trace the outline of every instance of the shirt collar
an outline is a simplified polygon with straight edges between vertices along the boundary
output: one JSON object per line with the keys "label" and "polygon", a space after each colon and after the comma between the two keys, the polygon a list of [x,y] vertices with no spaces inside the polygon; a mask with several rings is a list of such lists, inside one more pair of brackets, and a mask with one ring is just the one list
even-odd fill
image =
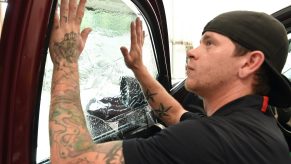
{"label": "shirt collar", "polygon": [[259,110],[265,113],[268,105],[268,97],[266,96],[252,95],[248,95],[239,98],[231,102],[230,102],[223,106],[214,113],[213,116],[224,115],[226,115],[231,113],[235,110],[233,109],[254,109]]}

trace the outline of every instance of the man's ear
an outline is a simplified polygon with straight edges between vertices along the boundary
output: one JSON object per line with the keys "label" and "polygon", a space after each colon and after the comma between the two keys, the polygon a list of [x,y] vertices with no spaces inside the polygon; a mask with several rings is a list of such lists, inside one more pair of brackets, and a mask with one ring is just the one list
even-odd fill
{"label": "man's ear", "polygon": [[249,52],[243,56],[241,56],[242,58],[242,64],[239,70],[238,75],[240,78],[244,78],[249,76],[253,74],[260,68],[264,61],[265,57],[263,52],[261,51],[252,51],[250,52]]}

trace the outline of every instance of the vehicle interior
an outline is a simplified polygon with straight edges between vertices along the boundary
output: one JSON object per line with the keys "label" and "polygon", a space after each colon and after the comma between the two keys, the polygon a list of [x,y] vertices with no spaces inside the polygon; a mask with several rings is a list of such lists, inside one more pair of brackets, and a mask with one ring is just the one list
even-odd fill
{"label": "vehicle interior", "polygon": [[[268,1],[265,5],[255,5],[261,3],[254,1],[251,5],[244,1],[230,2],[226,0],[219,2],[212,1],[215,7],[209,7],[207,3],[196,4],[189,0],[103,0],[87,0],[86,9],[81,28],[89,27],[93,29],[88,38],[87,43],[79,59],[81,99],[83,111],[86,118],[86,122],[92,138],[95,143],[139,137],[149,137],[166,127],[152,112],[150,107],[143,94],[138,82],[131,71],[125,65],[119,47],[130,45],[130,24],[137,16],[142,19],[145,35],[143,50],[143,60],[152,76],[156,78],[171,95],[180,102],[185,109],[200,115],[204,114],[203,103],[200,97],[187,91],[184,86],[185,74],[186,51],[196,45],[199,41],[202,29],[207,21],[219,13],[232,10],[257,10],[271,14],[285,25],[288,34],[289,44],[289,55],[282,73],[291,81],[291,9],[289,1]],[[48,120],[50,101],[50,89],[53,67],[48,49],[49,38],[55,10],[59,10],[60,3],[56,0],[44,0],[37,2],[29,0],[17,4],[16,0],[0,0],[0,95],[0,116],[1,136],[0,140],[3,145],[0,152],[8,151],[0,155],[0,163],[49,163],[50,150],[49,143]],[[287,140],[291,153],[291,107],[284,109],[270,106],[270,111],[277,120],[278,124]]]}

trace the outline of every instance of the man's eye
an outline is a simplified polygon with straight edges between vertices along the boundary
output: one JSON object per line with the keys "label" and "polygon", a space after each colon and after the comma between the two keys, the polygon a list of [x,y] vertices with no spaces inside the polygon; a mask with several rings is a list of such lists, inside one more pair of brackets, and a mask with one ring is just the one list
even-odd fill
{"label": "man's eye", "polygon": [[208,46],[212,45],[212,42],[210,41],[206,41],[206,46]]}

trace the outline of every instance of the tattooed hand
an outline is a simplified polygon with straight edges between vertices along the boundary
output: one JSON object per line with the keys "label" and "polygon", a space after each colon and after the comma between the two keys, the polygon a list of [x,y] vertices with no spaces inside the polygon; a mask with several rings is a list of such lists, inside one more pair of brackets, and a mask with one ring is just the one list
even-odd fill
{"label": "tattooed hand", "polygon": [[86,0],[80,0],[79,6],[77,4],[77,0],[61,0],[60,13],[60,19],[56,12],[54,19],[54,24],[50,41],[49,47],[51,58],[54,64],[57,68],[68,63],[77,63],[79,57],[83,49],[88,36],[91,30],[90,28],[85,28],[80,34],[80,26],[82,19],[84,15],[84,9]]}
{"label": "tattooed hand", "polygon": [[135,70],[141,66],[143,65],[142,58],[142,48],[144,41],[144,33],[142,30],[142,23],[140,19],[138,18],[137,17],[136,21],[131,23],[131,44],[129,53],[128,50],[126,47],[122,47],[120,48],[122,53],[124,57],[125,62],[128,68]]}

